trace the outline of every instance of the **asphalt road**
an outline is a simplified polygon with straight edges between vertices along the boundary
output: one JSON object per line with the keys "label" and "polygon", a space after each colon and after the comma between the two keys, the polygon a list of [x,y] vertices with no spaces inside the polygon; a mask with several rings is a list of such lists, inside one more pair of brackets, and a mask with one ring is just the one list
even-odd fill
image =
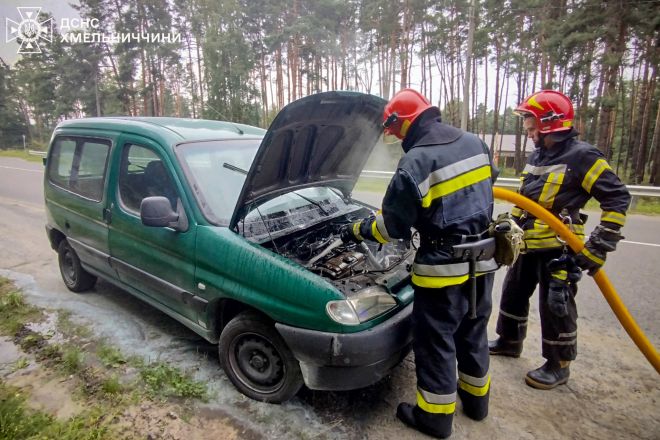
{"label": "asphalt road", "polygon": [[[304,391],[293,401],[280,406],[255,403],[235,391],[217,365],[215,349],[181,325],[105,282],[100,281],[92,292],[80,295],[69,292],[60,279],[55,252],[49,248],[44,229],[45,217],[42,186],[43,170],[42,164],[0,157],[0,275],[12,277],[24,289],[30,301],[40,306],[72,310],[76,318],[91,325],[96,333],[130,353],[171,362],[194,371],[198,377],[209,381],[218,396],[209,404],[211,409],[237,419],[269,438],[335,438],[404,439],[424,437],[404,427],[393,416],[397,402],[414,400],[414,365],[411,355],[389,378],[367,389],[344,393],[332,393]],[[524,372],[541,364],[537,309],[533,304],[530,319],[530,332],[522,358],[517,360],[495,358],[491,363],[494,393],[491,397],[491,414],[485,423],[474,423],[457,412],[454,439],[479,438],[659,438],[660,389],[657,374],[636,349],[619,324],[592,280],[587,277],[581,283],[578,297],[580,338],[580,354],[568,386],[551,392],[539,392],[526,387],[522,381]],[[660,256],[660,217],[630,215],[624,231],[626,239],[608,259],[606,271],[631,313],[656,347],[660,347],[660,292],[658,271]],[[494,336],[495,318],[504,271],[499,270],[493,292],[494,313],[489,326],[490,337]],[[360,192],[354,196],[375,205],[380,205],[380,195]],[[597,224],[598,213],[591,213],[588,230]],[[507,205],[498,205],[496,211],[507,210]]]}

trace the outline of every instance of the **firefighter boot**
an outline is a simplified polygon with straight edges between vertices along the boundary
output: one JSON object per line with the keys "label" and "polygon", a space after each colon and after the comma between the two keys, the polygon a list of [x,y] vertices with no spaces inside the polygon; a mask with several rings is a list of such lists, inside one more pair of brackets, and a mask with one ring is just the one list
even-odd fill
{"label": "firefighter boot", "polygon": [[489,391],[483,396],[476,396],[458,387],[458,394],[462,402],[463,412],[470,418],[477,421],[480,421],[486,418],[488,414],[489,396]]}
{"label": "firefighter boot", "polygon": [[512,357],[517,358],[521,355],[523,347],[522,342],[509,341],[504,339],[500,336],[495,340],[489,341],[488,346],[490,355],[498,355]]}
{"label": "firefighter boot", "polygon": [[537,369],[527,373],[525,380],[527,384],[531,387],[544,390],[552,389],[560,385],[567,383],[570,373],[569,367],[570,361],[552,361],[548,360],[544,365]]}
{"label": "firefighter boot", "polygon": [[443,439],[449,437],[452,431],[453,413],[449,414],[433,414],[424,411],[418,406],[407,403],[400,403],[397,408],[396,416],[406,425],[430,436]]}

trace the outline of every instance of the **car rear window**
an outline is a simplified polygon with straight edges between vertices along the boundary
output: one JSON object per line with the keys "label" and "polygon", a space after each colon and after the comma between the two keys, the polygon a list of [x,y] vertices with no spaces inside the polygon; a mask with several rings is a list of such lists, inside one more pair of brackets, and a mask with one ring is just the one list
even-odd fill
{"label": "car rear window", "polygon": [[49,156],[47,172],[49,181],[55,185],[91,200],[98,201],[102,199],[104,185],[111,142],[103,139],[67,137],[60,137],[55,140]]}

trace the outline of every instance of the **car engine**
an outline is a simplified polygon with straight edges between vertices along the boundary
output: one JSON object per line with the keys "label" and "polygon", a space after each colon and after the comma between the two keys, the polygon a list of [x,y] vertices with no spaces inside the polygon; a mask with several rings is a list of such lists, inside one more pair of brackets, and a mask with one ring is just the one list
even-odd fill
{"label": "car engine", "polygon": [[377,284],[385,286],[390,290],[395,288],[396,284],[402,283],[409,278],[414,250],[409,242],[399,240],[382,245],[374,242],[350,243],[343,243],[340,238],[340,229],[347,221],[338,221],[288,236],[286,240],[279,239],[277,245],[273,250],[331,281],[338,288],[347,293]]}

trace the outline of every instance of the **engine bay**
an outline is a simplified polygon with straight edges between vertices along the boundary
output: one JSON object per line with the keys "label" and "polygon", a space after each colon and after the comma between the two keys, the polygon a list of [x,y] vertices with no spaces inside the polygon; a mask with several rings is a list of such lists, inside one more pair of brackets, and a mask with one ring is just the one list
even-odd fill
{"label": "engine bay", "polygon": [[380,285],[393,293],[409,279],[414,250],[409,241],[399,240],[384,244],[369,241],[345,243],[341,241],[340,232],[343,226],[358,220],[359,216],[344,216],[326,223],[267,242],[262,245],[304,266],[309,270],[327,279],[343,292],[348,295],[369,286]]}

